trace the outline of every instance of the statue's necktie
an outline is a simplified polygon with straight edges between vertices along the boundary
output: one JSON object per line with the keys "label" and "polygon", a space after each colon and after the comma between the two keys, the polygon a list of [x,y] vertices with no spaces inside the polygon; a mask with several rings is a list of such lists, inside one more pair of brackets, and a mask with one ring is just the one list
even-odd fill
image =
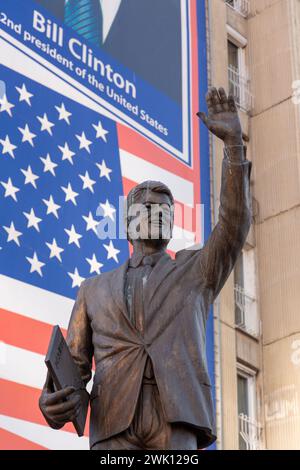
{"label": "statue's necktie", "polygon": [[[144,336],[145,320],[144,297],[145,287],[153,268],[160,255],[146,256],[140,261],[140,265],[133,269],[130,276],[131,294],[132,295],[131,302],[127,303],[130,318],[133,323],[142,336]],[[151,381],[151,383],[155,383],[152,363],[150,357],[148,357],[145,367],[143,380]]]}
{"label": "statue's necktie", "polygon": [[92,43],[98,45],[102,45],[103,31],[103,18],[100,0],[66,0],[65,7],[65,12],[64,19],[65,23],[79,34]]}

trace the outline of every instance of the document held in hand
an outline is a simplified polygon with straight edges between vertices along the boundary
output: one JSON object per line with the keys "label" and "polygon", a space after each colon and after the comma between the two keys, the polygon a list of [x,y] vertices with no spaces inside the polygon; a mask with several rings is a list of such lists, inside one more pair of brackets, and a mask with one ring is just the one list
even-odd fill
{"label": "document held in hand", "polygon": [[79,393],[81,397],[81,406],[79,415],[74,419],[73,423],[78,435],[83,437],[89,402],[89,396],[85,389],[78,367],[74,361],[67,344],[58,325],[54,326],[45,361],[47,367],[57,390],[59,390],[72,385],[75,389],[75,393]]}

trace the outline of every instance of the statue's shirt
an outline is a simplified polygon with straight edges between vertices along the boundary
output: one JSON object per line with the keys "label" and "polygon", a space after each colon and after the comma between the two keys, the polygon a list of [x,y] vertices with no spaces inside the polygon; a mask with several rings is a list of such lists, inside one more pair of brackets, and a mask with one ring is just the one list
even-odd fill
{"label": "statue's shirt", "polygon": [[[155,264],[165,252],[163,250],[151,255],[144,255],[141,253],[134,253],[132,257],[130,258],[126,275],[125,286],[125,295],[128,315],[130,320],[139,331],[142,336],[144,333],[144,312],[143,293],[143,289],[150,275]],[[153,379],[154,377],[151,359],[149,356],[145,367],[144,376],[149,379]]]}

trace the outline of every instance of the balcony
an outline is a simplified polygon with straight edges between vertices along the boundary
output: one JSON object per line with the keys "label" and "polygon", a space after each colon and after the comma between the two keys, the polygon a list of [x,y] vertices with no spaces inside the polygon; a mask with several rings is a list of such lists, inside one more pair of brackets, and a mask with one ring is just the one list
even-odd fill
{"label": "balcony", "polygon": [[262,427],[255,419],[251,418],[244,414],[239,414],[239,424],[240,450],[262,450],[261,438],[262,432]]}
{"label": "balcony", "polygon": [[257,305],[256,300],[245,292],[244,288],[236,284],[234,288],[235,305],[236,309],[235,314],[235,319],[236,327],[244,331],[253,337],[258,338],[260,334],[260,324],[258,319],[257,310]]}
{"label": "balcony", "polygon": [[233,94],[237,104],[243,111],[248,112],[254,107],[254,98],[250,90],[250,80],[246,77],[241,74],[239,70],[234,67],[231,64],[228,68],[229,92]]}
{"label": "balcony", "polygon": [[247,18],[250,12],[250,1],[248,0],[225,0],[226,3],[232,8],[244,17]]}

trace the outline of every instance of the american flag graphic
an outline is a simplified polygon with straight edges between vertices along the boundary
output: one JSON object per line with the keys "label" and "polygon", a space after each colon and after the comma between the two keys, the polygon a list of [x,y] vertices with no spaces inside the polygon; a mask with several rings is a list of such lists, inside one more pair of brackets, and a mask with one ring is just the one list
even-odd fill
{"label": "american flag graphic", "polygon": [[[1,99],[1,136],[0,141],[2,153],[0,163],[1,206],[0,217],[0,263],[2,308],[1,312],[2,332],[2,341],[8,340],[5,336],[18,331],[24,337],[21,346],[2,344],[2,354],[6,359],[1,368],[1,378],[11,379],[12,373],[18,372],[18,366],[34,368],[32,359],[41,363],[39,354],[44,353],[49,331],[43,339],[40,335],[40,320],[52,324],[56,322],[66,329],[70,300],[76,296],[77,290],[84,278],[115,268],[128,257],[128,244],[126,239],[99,240],[97,229],[100,219],[116,220],[119,197],[122,193],[122,181],[115,123],[68,99],[51,90],[2,66],[0,70],[1,80],[6,84],[6,92]],[[39,296],[41,303],[37,319],[31,311],[28,317],[35,320],[30,326],[27,321],[24,325],[25,330],[21,327],[18,308],[14,308],[10,303],[12,291],[21,305],[26,297],[32,306]],[[40,376],[24,371],[26,385],[40,385],[45,373],[40,370]],[[32,344],[28,358],[21,347],[25,342]],[[49,302],[50,310],[48,319],[43,302]],[[67,311],[64,319],[60,306],[52,301],[61,303]],[[8,306],[3,298],[6,290]],[[30,384],[29,375],[36,381]]]}
{"label": "american flag graphic", "polygon": [[108,224],[117,222],[117,235],[123,219],[119,217],[119,196],[126,196],[132,187],[147,179],[159,180],[168,185],[174,196],[177,207],[185,208],[185,221],[175,212],[174,238],[169,245],[170,254],[202,240],[200,232],[196,228],[196,205],[200,203],[200,176],[199,125],[196,113],[199,109],[196,4],[193,0],[191,4],[191,40],[192,78],[191,82],[192,130],[192,167],[184,164],[130,128],[111,119],[78,91],[60,83],[56,77],[10,46],[6,40],[0,41],[4,66],[0,66],[0,79],[5,85],[5,93],[0,100],[0,396],[0,449],[88,449],[88,422],[84,437],[78,438],[72,424],[68,424],[61,430],[52,430],[46,423],[38,407],[38,400],[47,373],[44,361],[53,325],[59,324],[65,334],[79,285],[83,279],[116,268],[128,258],[130,249],[127,240],[118,236],[101,240],[97,235],[97,224],[106,219]]}

